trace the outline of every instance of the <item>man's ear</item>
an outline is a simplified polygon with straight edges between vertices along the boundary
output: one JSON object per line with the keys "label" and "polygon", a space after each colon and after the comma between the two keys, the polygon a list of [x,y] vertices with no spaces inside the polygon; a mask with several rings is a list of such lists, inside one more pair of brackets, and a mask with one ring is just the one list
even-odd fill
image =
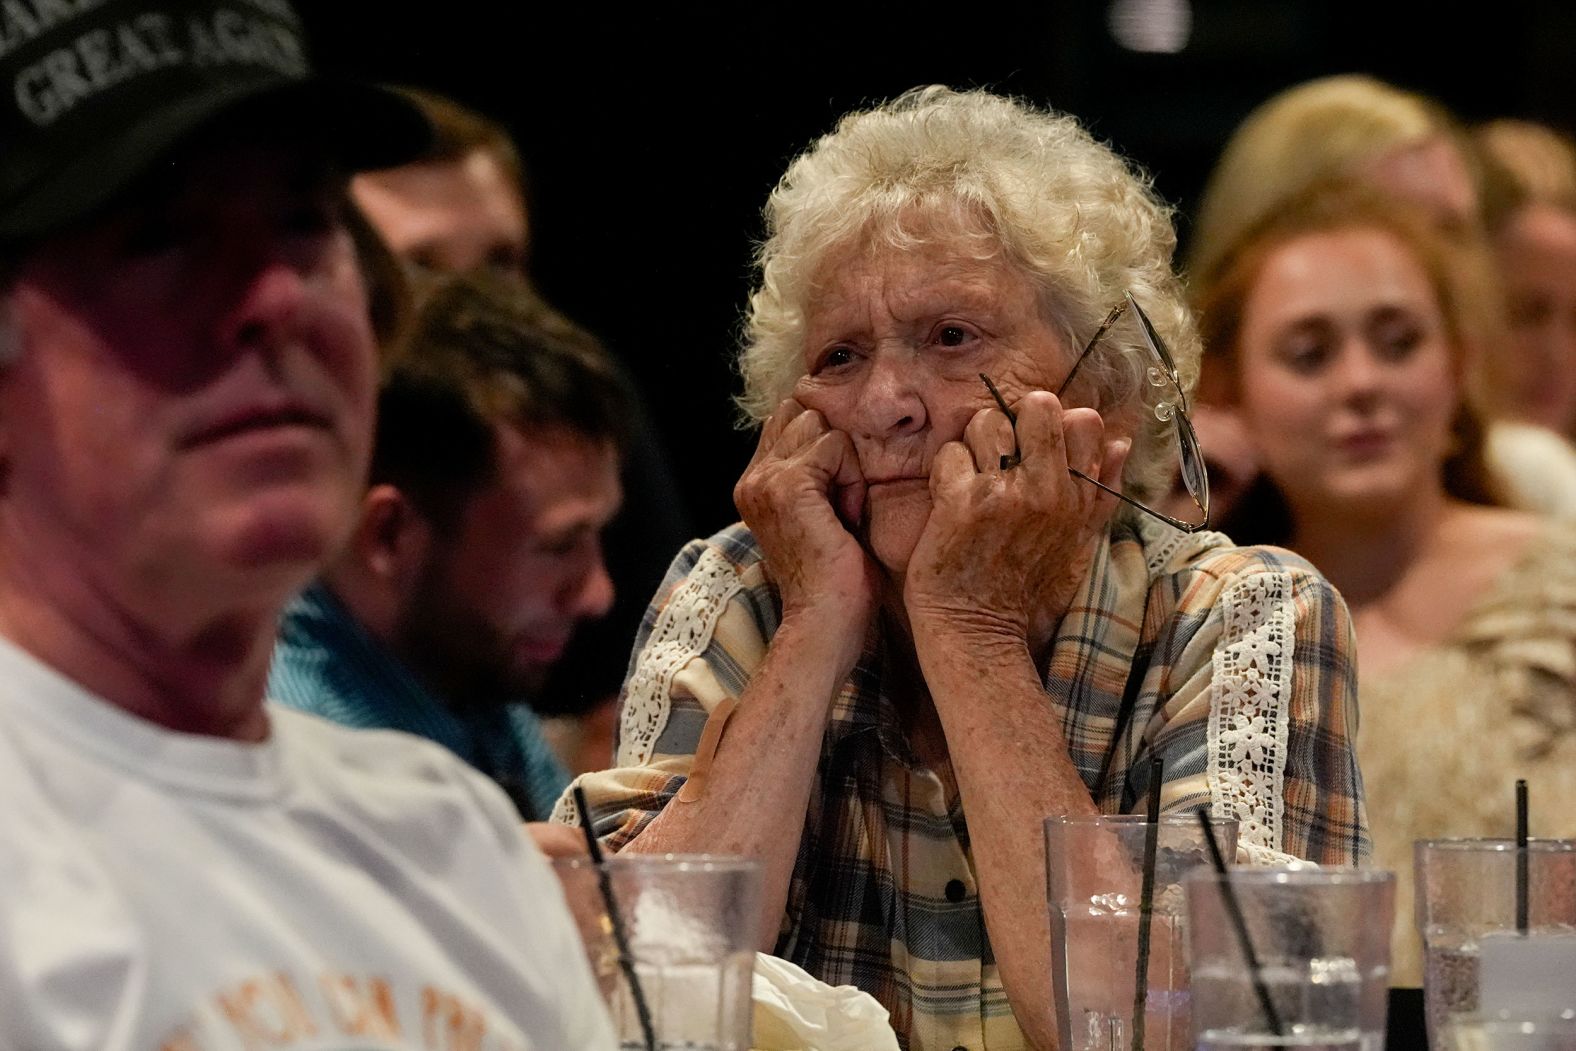
{"label": "man's ear", "polygon": [[363,498],[359,520],[349,546],[367,572],[401,591],[414,580],[425,563],[433,541],[433,529],[430,521],[399,488],[388,484],[378,484],[370,487]]}

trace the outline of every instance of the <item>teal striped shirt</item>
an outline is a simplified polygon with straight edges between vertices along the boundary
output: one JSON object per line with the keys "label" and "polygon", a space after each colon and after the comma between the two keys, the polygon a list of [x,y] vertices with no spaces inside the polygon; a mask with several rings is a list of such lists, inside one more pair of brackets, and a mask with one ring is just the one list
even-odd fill
{"label": "teal striped shirt", "polygon": [[438,742],[501,785],[527,820],[545,820],[570,774],[545,741],[538,718],[523,702],[457,713],[428,691],[402,663],[370,636],[325,586],[317,582],[286,607],[271,663],[268,690],[272,701],[352,727],[400,730]]}

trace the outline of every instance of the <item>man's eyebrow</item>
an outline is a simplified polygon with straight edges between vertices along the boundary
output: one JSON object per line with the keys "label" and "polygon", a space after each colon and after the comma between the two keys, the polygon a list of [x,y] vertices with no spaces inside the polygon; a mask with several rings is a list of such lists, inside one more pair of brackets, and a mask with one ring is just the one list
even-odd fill
{"label": "man's eyebrow", "polygon": [[595,531],[599,528],[595,523],[584,519],[578,519],[576,521],[541,530],[537,535],[539,539],[566,539],[572,536]]}
{"label": "man's eyebrow", "polygon": [[610,512],[604,512],[601,508],[578,516],[572,520],[553,527],[540,530],[535,534],[538,540],[558,539],[564,540],[574,536],[601,533],[617,512],[616,508]]}

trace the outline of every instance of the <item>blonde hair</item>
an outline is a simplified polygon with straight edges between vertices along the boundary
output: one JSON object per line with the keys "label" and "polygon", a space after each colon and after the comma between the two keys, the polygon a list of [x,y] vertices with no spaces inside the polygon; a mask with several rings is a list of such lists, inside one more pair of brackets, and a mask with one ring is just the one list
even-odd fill
{"label": "blonde hair", "polygon": [[1258,106],[1236,130],[1212,173],[1204,191],[1189,248],[1187,270],[1191,281],[1207,281],[1230,247],[1277,208],[1315,184],[1351,174],[1365,163],[1393,152],[1442,138],[1460,144],[1461,131],[1447,110],[1427,98],[1397,88],[1369,76],[1352,74],[1320,78],[1288,89]]}
{"label": "blonde hair", "polygon": [[1528,121],[1505,119],[1491,122],[1473,130],[1472,141],[1483,173],[1483,207],[1485,221],[1491,231],[1496,230],[1528,205],[1544,203],[1576,214],[1576,144],[1567,136],[1549,127]]}
{"label": "blonde hair", "polygon": [[[1187,389],[1195,380],[1200,346],[1181,287],[1170,264],[1176,243],[1169,208],[1158,199],[1146,178],[1081,128],[1074,119],[982,91],[959,92],[934,85],[914,90],[868,111],[852,113],[792,162],[764,207],[766,235],[756,254],[757,283],[749,301],[739,365],[745,388],[737,401],[749,420],[764,420],[804,373],[805,311],[817,272],[833,251],[865,239],[899,252],[936,240],[979,259],[1000,255],[1035,282],[1047,317],[1075,352],[1091,337],[1104,315],[1130,290],[1169,347]],[[1091,354],[1082,372],[1111,404],[1125,401],[1140,390],[1150,355],[1137,339],[1106,338]],[[1160,491],[1172,462],[1172,426],[1143,413],[1148,424],[1135,436],[1124,483],[1140,499]]]}

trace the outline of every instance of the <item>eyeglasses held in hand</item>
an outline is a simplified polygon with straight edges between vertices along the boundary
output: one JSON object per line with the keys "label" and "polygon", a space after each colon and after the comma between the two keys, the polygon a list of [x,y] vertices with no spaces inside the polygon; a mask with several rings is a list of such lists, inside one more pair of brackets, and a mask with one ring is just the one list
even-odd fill
{"label": "eyeglasses held in hand", "polygon": [[[1107,316],[1085,346],[1056,393],[1060,397],[1070,384],[1087,357],[1122,316],[1130,310],[1137,322],[1141,337],[1157,363],[1148,366],[1145,375],[1150,387],[1163,388],[1169,384],[1175,393],[1175,401],[1159,400],[1153,408],[1156,418],[1173,424],[1179,447],[1181,477],[1186,490],[1200,511],[1201,521],[1190,522],[1167,515],[1140,502],[1074,468],[1069,468],[1070,473],[1171,526],[1188,533],[1201,531],[1209,526],[1209,490],[1207,470],[1196,433],[1187,414],[1187,402],[1176,365],[1150,320],[1128,291],[1123,299]],[[1016,442],[1016,416],[990,378],[981,372],[980,377],[1014,429],[1014,454],[1002,458],[1002,467],[1014,466],[1021,459]]]}

